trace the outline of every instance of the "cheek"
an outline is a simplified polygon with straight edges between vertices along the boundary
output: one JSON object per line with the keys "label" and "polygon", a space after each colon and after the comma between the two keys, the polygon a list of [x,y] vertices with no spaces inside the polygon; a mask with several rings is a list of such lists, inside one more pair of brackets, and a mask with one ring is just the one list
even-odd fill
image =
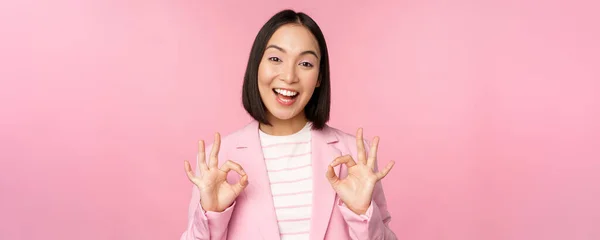
{"label": "cheek", "polygon": [[259,92],[264,102],[266,100],[265,99],[269,97],[272,92],[271,89],[271,85],[274,78],[273,70],[269,67],[262,64],[259,67],[257,76],[258,78],[258,86]]}
{"label": "cheek", "polygon": [[265,82],[267,78],[266,75],[267,75],[264,68],[263,67],[259,67],[258,72],[258,79],[259,85]]}
{"label": "cheek", "polygon": [[303,76],[301,76],[301,79],[303,79],[303,87],[307,89],[315,88],[317,84],[318,80],[319,72],[317,71],[308,71],[303,73]]}
{"label": "cheek", "polygon": [[258,73],[258,79],[259,83],[264,84],[270,84],[276,74],[276,73],[275,69],[267,64],[262,64],[259,66]]}

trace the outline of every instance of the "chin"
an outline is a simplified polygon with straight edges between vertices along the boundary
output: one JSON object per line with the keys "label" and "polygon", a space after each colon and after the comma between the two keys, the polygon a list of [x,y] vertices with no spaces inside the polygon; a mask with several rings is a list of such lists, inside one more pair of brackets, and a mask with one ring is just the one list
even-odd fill
{"label": "chin", "polygon": [[302,110],[288,109],[284,110],[280,110],[270,111],[274,118],[281,120],[290,120],[297,116]]}

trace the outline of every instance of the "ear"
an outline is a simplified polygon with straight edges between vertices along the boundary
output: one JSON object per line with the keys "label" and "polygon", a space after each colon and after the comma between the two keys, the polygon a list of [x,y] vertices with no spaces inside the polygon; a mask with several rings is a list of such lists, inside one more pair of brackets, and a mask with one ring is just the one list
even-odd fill
{"label": "ear", "polygon": [[320,87],[321,81],[322,80],[318,80],[317,85],[316,83],[316,88]]}

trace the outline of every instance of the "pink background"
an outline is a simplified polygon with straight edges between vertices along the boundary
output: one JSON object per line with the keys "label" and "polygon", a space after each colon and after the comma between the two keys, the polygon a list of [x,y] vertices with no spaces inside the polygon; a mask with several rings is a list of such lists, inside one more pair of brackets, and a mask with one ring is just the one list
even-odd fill
{"label": "pink background", "polygon": [[45,1],[24,0],[0,2],[0,239],[177,239],[185,227],[191,187],[183,171],[183,159],[193,160],[199,138],[210,140],[214,130],[226,134],[244,125],[249,119],[240,104],[242,76],[253,39],[262,24],[277,11],[288,7],[309,13],[320,23],[330,47],[333,91],[332,126],[352,133],[361,125],[368,137],[381,136],[380,165],[396,159],[397,165],[383,182],[393,217],[391,227],[401,239],[458,239],[462,240],[531,239],[600,239],[600,63],[598,3],[579,1],[447,1],[425,0],[342,3],[259,1],[209,3],[187,0],[155,0],[145,1],[67,0]]}

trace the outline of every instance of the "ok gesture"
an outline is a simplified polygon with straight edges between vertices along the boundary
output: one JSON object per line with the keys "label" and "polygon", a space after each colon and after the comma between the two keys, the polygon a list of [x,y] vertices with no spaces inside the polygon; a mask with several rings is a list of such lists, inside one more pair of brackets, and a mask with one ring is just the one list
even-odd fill
{"label": "ok gesture", "polygon": [[[358,162],[355,162],[352,156],[348,155],[336,158],[329,166],[326,175],[331,185],[345,205],[356,214],[364,214],[370,206],[373,192],[376,182],[384,178],[390,171],[394,165],[394,161],[389,162],[383,170],[375,173],[375,168],[377,152],[379,141],[378,137],[374,138],[371,145],[369,154],[367,159],[363,138],[363,131],[360,127],[357,132],[356,141]],[[348,174],[346,178],[340,179],[335,173],[333,167],[344,163],[348,169]]]}
{"label": "ok gesture", "polygon": [[[227,161],[219,169],[218,164],[218,155],[220,147],[220,134],[216,133],[208,164],[205,162],[205,150],[204,141],[199,141],[198,161],[200,172],[200,176],[196,176],[192,170],[189,162],[185,161],[184,166],[189,180],[198,187],[200,194],[200,200],[202,208],[206,211],[221,212],[229,207],[245,188],[248,184],[248,177],[240,165],[232,161]],[[240,181],[234,184],[227,183],[227,174],[232,170],[236,172],[241,176]]]}

